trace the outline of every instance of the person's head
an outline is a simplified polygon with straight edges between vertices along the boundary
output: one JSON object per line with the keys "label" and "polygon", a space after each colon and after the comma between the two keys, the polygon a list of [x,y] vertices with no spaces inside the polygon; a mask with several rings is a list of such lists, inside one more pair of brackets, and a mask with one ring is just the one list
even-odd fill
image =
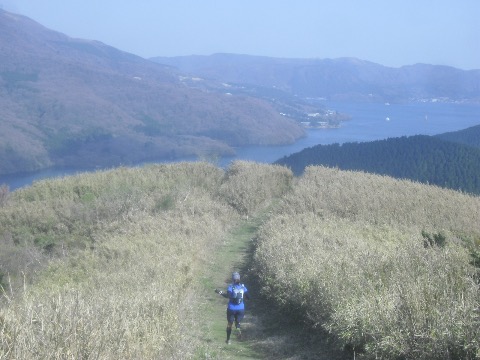
{"label": "person's head", "polygon": [[234,272],[232,275],[232,281],[235,283],[240,283],[240,274],[238,272]]}

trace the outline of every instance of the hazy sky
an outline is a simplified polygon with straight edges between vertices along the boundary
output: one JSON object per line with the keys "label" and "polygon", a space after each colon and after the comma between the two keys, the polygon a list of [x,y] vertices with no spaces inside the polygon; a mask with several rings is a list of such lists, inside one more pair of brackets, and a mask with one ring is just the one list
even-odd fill
{"label": "hazy sky", "polygon": [[145,57],[187,55],[207,55],[219,52],[294,58],[321,58],[354,57],[393,67],[421,63],[448,65],[464,69],[480,69],[480,0],[247,0],[33,0],[0,0],[0,5],[5,10],[28,16],[45,26],[73,37],[98,40],[123,50]]}

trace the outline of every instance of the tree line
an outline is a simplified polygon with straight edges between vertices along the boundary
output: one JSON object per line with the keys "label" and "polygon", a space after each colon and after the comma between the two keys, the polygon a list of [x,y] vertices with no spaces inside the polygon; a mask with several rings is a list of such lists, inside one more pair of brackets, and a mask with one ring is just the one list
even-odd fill
{"label": "tree line", "polygon": [[356,170],[379,174],[421,182],[474,194],[480,194],[480,149],[462,144],[445,141],[435,137],[423,135],[394,138],[363,143],[350,143],[313,146],[279,160],[275,163],[290,167],[296,175],[302,174],[305,168],[310,165],[320,165],[338,168],[344,170]]}
{"label": "tree line", "polygon": [[476,125],[478,126],[473,126],[462,130],[451,132],[441,134],[434,136],[440,139],[468,145],[480,148],[480,125]]}

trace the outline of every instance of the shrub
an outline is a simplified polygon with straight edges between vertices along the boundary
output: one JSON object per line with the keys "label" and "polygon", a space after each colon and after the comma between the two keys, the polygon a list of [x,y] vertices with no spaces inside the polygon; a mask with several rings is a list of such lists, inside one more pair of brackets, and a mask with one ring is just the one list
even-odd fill
{"label": "shrub", "polygon": [[224,199],[234,208],[241,213],[247,215],[252,213],[262,207],[268,206],[272,200],[287,193],[292,188],[293,177],[293,173],[285,167],[274,165],[268,165],[245,161],[236,161],[229,166],[225,175],[225,179],[220,188],[220,196]]}
{"label": "shrub", "polygon": [[8,199],[10,191],[8,185],[4,184],[3,184],[1,185],[0,186],[0,207],[4,206],[6,203]]}
{"label": "shrub", "polygon": [[5,281],[5,276],[6,274],[2,271],[0,269],[0,293],[5,291],[6,287],[7,287],[7,285]]}
{"label": "shrub", "polygon": [[436,233],[430,234],[426,231],[422,231],[422,236],[424,240],[424,247],[431,247],[433,246],[444,247],[446,243],[446,238],[445,234],[440,233]]}

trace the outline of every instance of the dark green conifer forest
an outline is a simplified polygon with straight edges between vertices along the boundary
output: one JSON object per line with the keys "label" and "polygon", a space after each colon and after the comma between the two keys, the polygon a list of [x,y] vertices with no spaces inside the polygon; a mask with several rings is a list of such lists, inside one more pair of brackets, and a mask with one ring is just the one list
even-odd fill
{"label": "dark green conifer forest", "polygon": [[300,175],[308,165],[320,165],[339,168],[345,170],[357,170],[421,182],[474,194],[480,194],[480,149],[466,145],[443,140],[439,138],[425,135],[409,136],[363,143],[350,143],[314,146],[279,160],[275,163],[290,167],[295,174]]}
{"label": "dark green conifer forest", "polygon": [[469,127],[469,128],[457,131],[440,134],[435,136],[440,139],[468,145],[480,148],[480,125]]}

